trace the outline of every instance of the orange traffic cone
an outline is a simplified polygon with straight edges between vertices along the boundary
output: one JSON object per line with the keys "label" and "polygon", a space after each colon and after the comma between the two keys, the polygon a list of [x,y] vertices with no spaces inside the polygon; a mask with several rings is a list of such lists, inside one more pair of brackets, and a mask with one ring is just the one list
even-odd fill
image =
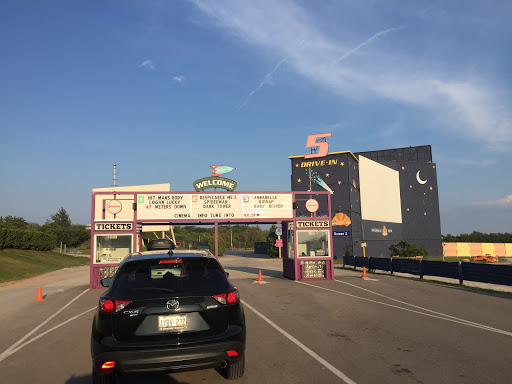
{"label": "orange traffic cone", "polygon": [[43,297],[41,288],[40,285],[38,289],[37,298],[33,301],[44,301],[45,299]]}
{"label": "orange traffic cone", "polygon": [[257,281],[263,281],[261,270],[259,270],[258,278]]}
{"label": "orange traffic cone", "polygon": [[363,273],[362,278],[364,279],[368,279],[366,272],[366,268],[364,266],[363,268]]}

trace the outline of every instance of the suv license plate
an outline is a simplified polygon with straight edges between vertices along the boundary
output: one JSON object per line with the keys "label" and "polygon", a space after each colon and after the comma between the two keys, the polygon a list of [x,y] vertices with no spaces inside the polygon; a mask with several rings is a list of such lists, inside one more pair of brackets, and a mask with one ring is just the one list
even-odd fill
{"label": "suv license plate", "polygon": [[167,331],[182,330],[186,328],[187,324],[186,325],[187,315],[185,314],[179,314],[181,315],[176,315],[158,316],[158,331]]}

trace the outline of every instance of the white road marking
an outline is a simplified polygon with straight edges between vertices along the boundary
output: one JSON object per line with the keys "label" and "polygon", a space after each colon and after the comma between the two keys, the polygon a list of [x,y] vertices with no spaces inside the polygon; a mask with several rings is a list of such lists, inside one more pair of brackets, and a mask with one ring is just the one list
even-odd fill
{"label": "white road marking", "polygon": [[[382,305],[387,306],[422,315],[437,318],[442,320],[449,321],[473,327],[509,336],[512,336],[512,332],[510,332],[487,326],[463,320],[459,320],[450,316],[446,315],[440,316],[428,313],[418,311],[374,300],[365,298],[358,296],[334,290],[327,288],[317,286],[299,281],[295,281],[297,283],[328,291],[339,294],[355,298],[360,300],[367,301]],[[426,310],[422,308],[418,307],[424,310]]]}
{"label": "white road marking", "polygon": [[10,351],[14,349],[42,327],[45,325],[56,316],[89,290],[89,288],[84,291],[74,298],[59,310],[40,324],[30,332],[26,334],[26,335],[11,346],[4,351],[0,356],[0,362],[4,360],[6,357],[10,356]]}
{"label": "white road marking", "polygon": [[62,326],[97,308],[97,306],[94,307],[89,309],[85,311],[80,314],[73,317],[44,332],[33,338],[20,345],[19,345],[13,349],[9,350],[7,355],[4,357],[0,358],[0,362],[4,359],[15,353],[29,344],[35,341],[49,333]]}
{"label": "white road marking", "polygon": [[355,382],[324,359],[317,354],[276,324],[269,319],[247,303],[245,301],[241,300],[244,305],[251,310],[270,325],[287,338],[316,360],[335,375],[348,384],[357,384]]}
{"label": "white road marking", "polygon": [[474,322],[453,316],[432,310],[419,306],[402,301],[370,290],[365,288],[360,287],[356,285],[339,280],[333,279],[336,281],[343,284],[349,285],[354,287],[371,293],[405,305],[420,309],[424,311],[432,313],[449,318],[468,323],[469,324],[488,329],[492,331],[500,331],[502,330],[482,324]]}

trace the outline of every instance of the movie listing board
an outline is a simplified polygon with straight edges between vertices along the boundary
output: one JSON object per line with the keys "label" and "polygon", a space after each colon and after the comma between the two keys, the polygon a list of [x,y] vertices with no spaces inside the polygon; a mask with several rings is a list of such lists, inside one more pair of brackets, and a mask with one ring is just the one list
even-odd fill
{"label": "movie listing board", "polygon": [[267,194],[263,193],[249,194],[163,194],[137,194],[137,219],[163,219],[173,221],[199,219],[221,220],[240,219],[251,219],[293,218],[293,203],[292,194]]}
{"label": "movie listing board", "polygon": [[303,278],[326,278],[326,261],[324,260],[312,261],[314,260],[304,260],[300,262],[303,267]]}

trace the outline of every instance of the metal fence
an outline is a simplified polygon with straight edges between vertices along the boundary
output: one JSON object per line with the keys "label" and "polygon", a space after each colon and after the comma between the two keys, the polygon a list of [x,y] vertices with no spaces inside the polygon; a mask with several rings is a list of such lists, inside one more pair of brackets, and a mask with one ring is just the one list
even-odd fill
{"label": "metal fence", "polygon": [[450,262],[421,260],[390,258],[363,257],[343,256],[343,266],[365,267],[371,270],[379,270],[388,271],[392,274],[396,272],[406,273],[418,276],[423,279],[424,276],[436,276],[455,279],[459,279],[459,284],[463,284],[463,280],[487,283],[512,286],[512,265],[506,265],[482,264],[467,262]]}

